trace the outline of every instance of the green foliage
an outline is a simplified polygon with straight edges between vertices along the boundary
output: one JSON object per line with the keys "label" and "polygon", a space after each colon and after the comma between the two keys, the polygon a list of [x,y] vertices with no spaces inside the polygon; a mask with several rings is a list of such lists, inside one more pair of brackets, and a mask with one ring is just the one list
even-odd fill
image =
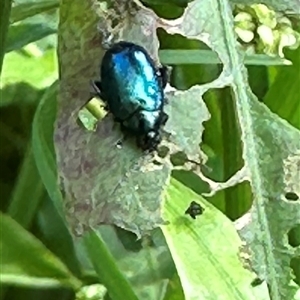
{"label": "green foliage", "polygon": [[1,258],[3,262],[1,266],[1,283],[14,283],[21,286],[23,285],[27,286],[44,287],[59,286],[66,285],[76,290],[80,287],[81,283],[66,269],[65,265],[54,256],[44,245],[25,230],[8,216],[1,214]]}
{"label": "green foliage", "polygon": [[[285,58],[254,53],[243,55],[236,41],[232,8],[227,1],[179,1],[141,1],[151,9],[146,11],[137,0],[139,10],[121,1],[110,2],[110,11],[103,1],[62,0],[4,1],[0,16],[1,53],[0,152],[1,228],[0,243],[1,269],[1,299],[150,299],[173,300],[194,299],[298,299],[300,291],[299,207],[300,116],[299,87],[300,49],[285,51]],[[114,146],[123,135],[108,114],[104,116],[100,103],[94,99],[83,108],[90,96],[89,82],[98,76],[100,59],[104,51],[97,25],[102,33],[109,33],[118,22],[114,37],[143,44],[153,56],[172,67],[171,82],[174,89],[168,92],[166,112],[171,116],[165,128],[166,135],[159,153],[154,159],[136,149],[131,139],[127,139],[120,148]],[[278,11],[287,9],[298,14],[297,1],[272,1],[264,1],[269,6],[268,16],[260,12],[259,20],[269,20]],[[192,200],[200,203],[205,211],[194,220],[185,213]],[[262,282],[256,286],[252,284],[258,276]],[[298,23],[290,22],[295,34]],[[135,233],[142,238],[137,242]],[[236,23],[240,28],[246,24]]]}
{"label": "green foliage", "polygon": [[9,18],[11,10],[12,2],[12,0],[3,0],[5,1],[1,1],[0,21],[0,69],[0,76],[2,72],[2,67],[5,51],[6,42],[9,25]]}

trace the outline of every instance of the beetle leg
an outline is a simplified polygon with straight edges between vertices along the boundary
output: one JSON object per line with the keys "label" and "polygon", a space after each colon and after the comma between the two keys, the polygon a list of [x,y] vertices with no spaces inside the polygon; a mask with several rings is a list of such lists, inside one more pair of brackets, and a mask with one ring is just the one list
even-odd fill
{"label": "beetle leg", "polygon": [[141,148],[144,152],[148,154],[156,150],[157,148],[157,147],[161,141],[161,137],[159,133],[159,132],[152,131],[148,132],[148,133],[137,136],[137,144],[138,148]]}
{"label": "beetle leg", "polygon": [[161,79],[162,83],[162,87],[165,88],[168,82],[169,76],[168,72],[168,68],[165,66],[161,66],[159,69],[159,75]]}
{"label": "beetle leg", "polygon": [[120,122],[121,132],[122,130],[123,136],[117,143],[117,147],[118,146],[122,147],[122,145],[129,137],[130,139],[130,132],[129,134],[128,130],[121,121],[116,118],[115,117],[115,121]]}
{"label": "beetle leg", "polygon": [[161,116],[161,125],[165,125],[169,117],[166,113],[162,111]]}
{"label": "beetle leg", "polygon": [[[133,110],[133,114],[132,112],[129,116],[122,120],[123,122],[126,121],[127,121],[135,115],[140,111],[143,109],[141,108],[137,108],[134,112]],[[119,122],[121,122],[120,120]]]}
{"label": "beetle leg", "polygon": [[121,124],[121,128],[122,130],[126,127],[123,125],[123,121],[125,121],[120,119],[121,118],[115,117],[114,118],[115,122],[117,122]]}
{"label": "beetle leg", "polygon": [[96,96],[100,98],[102,99],[100,100],[102,100],[104,104],[103,108],[107,111],[109,111],[109,109],[108,105],[104,99],[103,99],[101,91],[101,82],[99,81],[92,81],[91,83],[93,90],[94,88],[94,93],[92,93],[92,98]]}
{"label": "beetle leg", "polygon": [[101,82],[99,81],[92,81],[91,84],[94,90],[95,94],[96,95],[101,96]]}

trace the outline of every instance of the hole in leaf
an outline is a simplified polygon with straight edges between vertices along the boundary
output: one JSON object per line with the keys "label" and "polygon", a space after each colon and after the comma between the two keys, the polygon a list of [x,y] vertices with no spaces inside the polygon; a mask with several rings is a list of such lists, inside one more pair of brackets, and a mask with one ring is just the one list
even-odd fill
{"label": "hole in leaf", "polygon": [[269,77],[268,68],[265,66],[255,66],[249,65],[245,67],[247,67],[248,73],[249,82],[251,89],[255,95],[256,95],[259,100],[264,98],[268,91],[269,87]]}
{"label": "hole in leaf", "polygon": [[168,155],[169,151],[168,147],[162,145],[162,147],[161,145],[158,149],[158,154],[160,158],[164,158]]}
{"label": "hole in leaf", "polygon": [[208,184],[202,181],[199,176],[198,176],[194,173],[192,171],[180,170],[173,170],[172,172],[172,176],[176,179],[181,182],[188,187],[198,194],[206,193],[210,191],[209,190]]}
{"label": "hole in leaf", "polygon": [[115,233],[116,233],[121,243],[122,243],[126,250],[136,252],[140,251],[142,248],[142,240],[138,240],[136,239],[136,235],[131,232],[125,230],[121,228],[114,226]]}
{"label": "hole in leaf", "polygon": [[148,0],[145,0],[141,1],[145,6],[151,8],[159,17],[167,19],[176,19],[178,18],[183,14],[184,10],[187,5],[189,1],[188,0],[180,1],[168,1],[162,0],[154,1]]}
{"label": "hole in leaf", "polygon": [[180,166],[184,165],[184,164],[187,160],[187,155],[183,152],[178,152],[176,153],[171,155],[171,162],[173,165],[174,166]]}
{"label": "hole in leaf", "polygon": [[291,259],[290,266],[294,274],[295,278],[294,277],[294,282],[300,286],[300,256],[296,256],[298,257],[294,257]]}
{"label": "hole in leaf", "polygon": [[300,198],[299,197],[296,193],[292,192],[288,192],[285,194],[285,198],[288,200],[292,201],[296,201]]}
{"label": "hole in leaf", "polygon": [[220,76],[223,67],[221,63],[218,59],[218,55],[213,51],[204,43],[195,39],[188,39],[185,37],[178,34],[171,35],[162,29],[158,29],[158,35],[160,42],[160,52],[159,54],[161,63],[167,65],[172,66],[172,71],[170,77],[171,85],[181,90],[185,90],[195,85],[211,82]]}
{"label": "hole in leaf", "polygon": [[300,246],[300,224],[299,224],[294,227],[288,232],[288,239],[289,243],[292,247],[296,247]]}
{"label": "hole in leaf", "polygon": [[257,277],[258,278],[256,278],[251,282],[251,286],[254,287],[255,287],[263,283],[263,280]]}
{"label": "hole in leaf", "polygon": [[[240,134],[240,128],[236,117],[234,100],[232,98],[230,88],[224,88],[222,89],[210,89],[204,96],[204,100],[211,114],[211,118],[204,125],[205,128],[203,136],[203,141],[201,147],[206,154],[208,158],[207,164],[208,168],[202,169],[205,176],[217,182],[225,182],[238,172],[243,167],[244,163],[242,156],[242,146]],[[248,182],[236,183],[236,185],[219,192],[210,200],[230,218],[234,220],[243,215],[251,207],[252,201],[252,194],[250,186]]]}
{"label": "hole in leaf", "polygon": [[234,100],[231,95],[231,91],[228,87],[221,89],[211,89],[203,95],[204,100],[212,117],[204,124],[205,130],[203,136],[203,144],[202,148],[206,153],[209,159],[207,165],[214,171],[205,175],[211,176],[213,180],[220,181],[226,181],[239,170],[243,167],[244,163],[242,156],[242,147],[239,124],[236,117]]}
{"label": "hole in leaf", "polygon": [[251,187],[249,182],[242,182],[233,186],[217,192],[214,196],[205,199],[214,205],[230,218],[233,222],[245,214],[251,208],[252,202],[252,194]]}
{"label": "hole in leaf", "polygon": [[82,127],[88,130],[89,131],[94,131],[96,130],[98,121],[102,119],[106,114],[107,113],[104,109],[104,106],[102,102],[95,98],[93,98],[79,111],[78,116],[77,123]]}

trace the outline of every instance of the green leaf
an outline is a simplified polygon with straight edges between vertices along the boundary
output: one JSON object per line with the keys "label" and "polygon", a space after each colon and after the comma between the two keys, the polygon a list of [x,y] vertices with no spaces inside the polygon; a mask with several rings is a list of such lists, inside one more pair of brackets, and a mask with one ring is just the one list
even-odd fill
{"label": "green leaf", "polygon": [[[140,9],[134,16],[128,17],[128,22],[120,22],[118,38],[142,44],[154,58],[158,58],[158,41],[155,30],[160,27],[170,34],[176,34],[204,42],[216,53],[223,65],[223,70],[218,79],[205,85],[192,87],[187,91],[176,91],[168,94],[169,103],[165,108],[170,117],[165,127],[166,137],[162,144],[172,153],[182,150],[192,158],[201,156],[199,149],[203,131],[203,122],[209,119],[209,113],[201,98],[207,90],[230,86],[235,102],[227,106],[226,117],[230,124],[238,121],[234,136],[227,139],[233,144],[237,143],[236,133],[240,127],[244,166],[225,183],[216,182],[204,177],[198,168],[195,173],[211,186],[211,194],[244,181],[250,181],[255,202],[249,214],[251,220],[243,227],[247,243],[244,252],[250,252],[252,265],[258,276],[269,284],[270,298],[275,299],[293,299],[295,292],[294,287],[289,286],[292,278],[288,261],[299,254],[299,249],[291,249],[284,237],[289,230],[294,227],[298,218],[299,203],[289,203],[284,196],[287,187],[296,186],[296,172],[290,166],[290,161],[298,162],[298,148],[299,132],[277,116],[271,113],[266,106],[258,101],[250,90],[244,63],[244,57],[236,40],[233,24],[232,10],[228,1],[220,0],[197,0],[190,2],[181,18],[176,20],[161,20],[149,10]],[[59,36],[59,57],[61,76],[58,112],[55,135],[57,159],[61,177],[61,183],[66,193],[67,219],[74,232],[81,233],[102,223],[113,224],[139,234],[161,225],[160,212],[160,202],[165,195],[172,167],[167,158],[159,165],[140,153],[130,138],[120,147],[115,146],[123,136],[109,114],[99,122],[96,132],[87,132],[77,126],[76,120],[78,112],[89,98],[89,79],[98,76],[99,69],[94,59],[103,55],[95,26],[100,20],[108,20],[104,9],[96,14],[87,2],[72,1],[64,0],[61,9],[62,19]],[[191,249],[179,252],[176,236],[181,224],[176,223],[168,237],[168,241],[187,299],[197,299],[198,294],[193,294],[199,282],[197,272],[192,270],[189,277],[190,265],[197,266],[197,259],[189,254]],[[222,290],[238,299],[243,299],[240,290],[251,288],[245,285],[243,275],[235,280],[242,280],[241,289],[235,289],[236,281],[226,283],[217,271],[213,274],[219,279]],[[229,153],[224,155],[228,167],[236,152],[230,152],[235,146],[225,148]],[[235,256],[234,265],[244,275],[242,266],[238,265],[237,240],[235,235]],[[220,238],[218,249],[228,249],[228,241]],[[110,32],[106,21],[97,27]],[[192,239],[194,231],[190,230],[187,241],[196,244]],[[268,298],[266,294],[254,295],[255,299]],[[214,270],[223,270],[219,259]],[[173,198],[178,199],[186,195],[180,193]],[[178,216],[179,211],[175,210],[173,217]],[[118,9],[122,16],[122,6]],[[261,288],[266,293],[266,285]],[[227,143],[224,135],[223,143]],[[200,245],[205,246],[205,240]],[[223,277],[229,277],[227,272]],[[207,289],[207,282],[203,289]]]}
{"label": "green leaf", "polygon": [[[165,49],[159,51],[160,60],[162,64],[170,65],[191,64],[220,64],[221,60],[216,53],[210,50],[203,50],[205,49],[197,50],[179,50],[181,49],[171,50]],[[290,61],[283,59],[279,57],[271,57],[264,54],[256,54],[252,55],[246,55],[244,64],[249,65],[291,65]]]}
{"label": "green leaf", "polygon": [[102,238],[113,256],[116,263],[123,275],[127,278],[138,298],[146,300],[159,299],[165,294],[167,282],[167,278],[172,277],[176,272],[172,259],[160,229],[155,230],[152,237],[148,236],[144,237],[141,241],[136,241],[136,237],[131,233],[120,229],[116,230],[116,228],[111,226],[101,226],[99,229]]}
{"label": "green leaf", "polygon": [[6,43],[6,52],[8,52],[20,49],[28,44],[35,42],[52,34],[56,33],[56,28],[55,28],[49,24],[45,23],[41,23],[37,24],[33,23],[32,24],[28,23],[29,24],[20,23],[22,24],[10,25],[9,31]]}
{"label": "green leaf", "polygon": [[300,116],[299,93],[299,87],[298,83],[300,80],[300,75],[299,71],[300,65],[300,47],[296,51],[288,51],[287,56],[292,60],[293,64],[290,68],[278,68],[278,72],[276,77],[264,99],[264,102],[270,109],[281,117],[287,120],[294,126],[300,130],[300,121],[299,114]]}
{"label": "green leaf", "polygon": [[71,272],[79,278],[82,276],[82,267],[79,263],[77,257],[77,253],[75,252],[74,241],[65,223],[56,209],[53,202],[47,197],[45,197],[43,202],[41,203],[40,208],[37,213],[37,222],[39,230],[38,237],[47,247],[54,254],[61,259]]}
{"label": "green leaf", "polygon": [[57,183],[57,171],[56,167],[54,149],[52,137],[53,135],[53,126],[56,114],[56,110],[57,82],[55,82],[46,92],[41,100],[34,117],[32,133],[32,147],[37,167],[43,182],[49,195],[58,211],[62,215],[62,196]]}
{"label": "green leaf", "polygon": [[168,286],[168,289],[164,298],[164,300],[180,300],[184,299],[184,295],[182,289],[180,280],[177,274],[176,273],[176,277],[172,278]]}
{"label": "green leaf", "polygon": [[0,217],[0,221],[1,264],[1,283],[20,285],[24,286],[47,287],[56,287],[61,286],[70,287],[77,291],[81,284],[80,281],[71,274],[62,262],[58,259],[39,241],[36,238],[26,231],[11,218],[1,213]]}
{"label": "green leaf", "polygon": [[[206,129],[205,134],[204,141],[210,148],[213,153],[207,152],[209,158],[207,165],[212,171],[203,169],[204,174],[217,182],[226,180],[236,173],[244,164],[242,157],[242,144],[240,140],[240,130],[237,121],[232,115],[235,109],[235,103],[231,96],[231,92],[229,88],[210,90],[205,96],[207,105],[212,116],[205,126]],[[250,186],[247,182],[222,191],[214,196],[214,198],[209,200],[213,203],[231,219],[234,220],[242,215],[251,207],[252,201],[252,195]]]}
{"label": "green leaf", "polygon": [[[61,90],[59,97],[58,117],[55,137],[58,164],[68,201],[64,205],[75,208],[73,212],[67,215],[68,222],[75,231],[78,226],[78,220],[86,226],[95,226],[99,224],[114,224],[135,233],[139,236],[159,226],[162,222],[160,214],[160,205],[164,188],[168,182],[170,175],[170,162],[166,161],[159,164],[153,163],[153,157],[145,154],[135,146],[134,138],[129,138],[122,142],[122,148],[117,147],[117,142],[123,140],[123,134],[113,121],[111,115],[107,115],[98,125],[96,132],[83,131],[70,117],[82,107],[89,97],[89,83],[85,78],[90,78],[95,66],[87,57],[81,58],[81,51],[88,52],[91,56],[101,55],[98,48],[90,48],[91,38],[90,31],[93,27],[93,21],[96,16],[88,5],[79,1],[70,8],[67,0],[61,8],[61,13],[67,19],[60,24],[65,24],[61,29],[59,53],[60,67],[62,73]],[[199,146],[203,128],[202,123],[210,117],[201,97],[205,90],[196,88],[190,90],[188,95],[178,92],[168,95],[170,102],[165,112],[170,113],[170,119],[165,127],[166,135],[170,138],[165,142],[174,145],[175,152],[184,151],[190,156],[199,161]],[[78,33],[82,26],[80,19],[76,17],[79,11],[85,11],[83,19],[87,19],[85,35],[81,34],[71,37],[83,46],[82,50],[78,52],[63,46],[73,33],[74,27],[78,26]],[[144,28],[137,22],[133,22],[125,27],[122,39],[136,42],[143,37]],[[158,41],[153,32],[144,46],[156,57]],[[77,82],[83,82],[81,93],[77,91],[78,86]],[[181,126],[177,119],[186,119],[186,123]],[[83,200],[90,208],[88,213],[82,213],[87,211]],[[70,94],[75,95],[70,102]],[[169,150],[173,146],[165,145]],[[196,132],[193,128],[200,128]],[[94,209],[90,206],[93,202]],[[86,190],[90,191],[88,196]]]}
{"label": "green leaf", "polygon": [[[233,226],[231,221],[210,204],[205,201],[198,195],[194,193],[176,180],[172,180],[167,192],[167,196],[164,208],[164,219],[170,223],[161,227],[169,247],[179,275],[186,299],[218,299],[219,295],[227,299],[256,299],[256,292],[251,286],[251,282],[255,276],[250,272],[244,269],[237,255],[241,246],[241,242]],[[204,207],[203,215],[197,216],[196,221],[184,213],[189,206],[191,201],[196,201]],[[265,288],[258,288],[262,294],[259,299],[268,299],[268,292]],[[214,283],[214,289],[210,288],[213,281]]]}
{"label": "green leaf", "polygon": [[7,40],[9,24],[9,19],[13,0],[3,0],[2,2],[1,0],[0,20],[0,77],[2,73],[2,66],[6,48],[7,46]]}
{"label": "green leaf", "polygon": [[[20,50],[25,46],[34,42],[36,42],[36,46],[40,51],[45,51],[52,47],[56,45],[56,38],[52,35],[57,32],[58,20],[58,10],[53,10],[42,13],[36,14],[23,20],[13,24],[9,28],[6,46],[6,53],[15,50]],[[25,2],[19,5],[24,5],[27,3]]]}
{"label": "green leaf", "polygon": [[[20,54],[22,53],[13,52],[6,54],[3,69],[3,73],[1,85],[3,87],[14,84],[18,82],[22,82],[27,83],[39,89],[47,87],[53,83],[58,77],[57,70],[56,58],[56,54],[54,49],[50,49],[42,55],[36,57]],[[1,101],[1,105],[7,103],[4,97]],[[42,75],[40,74],[42,69]],[[26,75],[24,78],[24,73]]]}
{"label": "green leaf", "polygon": [[[230,5],[225,1],[195,1],[190,4],[179,22],[175,26],[173,21],[164,21],[166,31],[175,34],[180,34],[195,39],[205,41],[213,50],[217,52],[224,65],[222,75],[214,82],[215,86],[222,87],[221,81],[224,77],[228,79],[227,85],[231,86],[235,100],[236,113],[241,130],[241,137],[243,145],[243,158],[246,166],[238,172],[224,184],[223,188],[236,184],[249,178],[254,196],[254,204],[251,210],[251,221],[246,224],[243,229],[243,235],[248,243],[249,251],[253,251],[252,266],[260,278],[266,279],[270,287],[270,295],[272,299],[286,298],[291,299],[295,296],[296,289],[289,285],[292,279],[289,264],[290,258],[297,256],[297,251],[293,250],[282,237],[292,228],[296,225],[299,215],[299,203],[286,202],[285,195],[289,180],[293,182],[295,187],[298,173],[291,170],[286,166],[292,161],[299,163],[299,147],[300,133],[286,122],[270,112],[267,107],[260,103],[252,93],[247,82],[247,75],[243,63],[243,57],[239,51],[234,32],[232,15]],[[222,184],[205,179],[210,183],[213,193],[221,189]],[[212,23],[208,10],[216,12]],[[210,36],[208,41],[201,32],[209,32]],[[197,20],[197,31],[195,31],[193,20]]]}
{"label": "green leaf", "polygon": [[[32,221],[35,215],[39,205],[45,193],[44,187],[36,167],[32,150],[30,145],[25,154],[23,162],[19,174],[9,205],[8,212],[12,218],[16,220],[20,225],[21,223],[23,227],[28,228]],[[30,202],[30,205],[27,203]]]}
{"label": "green leaf", "polygon": [[59,1],[55,0],[42,0],[38,1],[30,1],[25,3],[21,3],[17,5],[14,6],[11,11],[10,19],[11,23],[14,23],[33,16],[59,7]]}
{"label": "green leaf", "polygon": [[185,6],[189,3],[187,2],[191,2],[191,0],[170,0],[166,1],[162,0],[143,0],[142,2],[146,4],[153,5],[162,5],[166,4],[171,5],[182,7],[187,7]]}
{"label": "green leaf", "polygon": [[133,300],[138,299],[134,293],[129,283],[122,274],[118,268],[113,258],[109,252],[105,244],[99,234],[98,235],[93,229],[91,232],[85,235],[84,239],[87,253],[88,253],[96,271],[101,281],[105,286],[108,290],[109,295],[113,300],[124,299],[129,300]]}

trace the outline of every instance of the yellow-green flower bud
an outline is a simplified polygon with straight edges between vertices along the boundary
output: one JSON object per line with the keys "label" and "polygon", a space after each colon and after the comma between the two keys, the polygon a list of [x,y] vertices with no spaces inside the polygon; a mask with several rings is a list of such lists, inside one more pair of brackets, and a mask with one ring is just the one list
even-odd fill
{"label": "yellow-green flower bud", "polygon": [[266,5],[262,4],[253,4],[255,5],[251,5],[251,6],[254,10],[259,21],[259,23],[263,24],[273,29],[275,28],[277,24],[276,15],[275,11],[269,9]]}

